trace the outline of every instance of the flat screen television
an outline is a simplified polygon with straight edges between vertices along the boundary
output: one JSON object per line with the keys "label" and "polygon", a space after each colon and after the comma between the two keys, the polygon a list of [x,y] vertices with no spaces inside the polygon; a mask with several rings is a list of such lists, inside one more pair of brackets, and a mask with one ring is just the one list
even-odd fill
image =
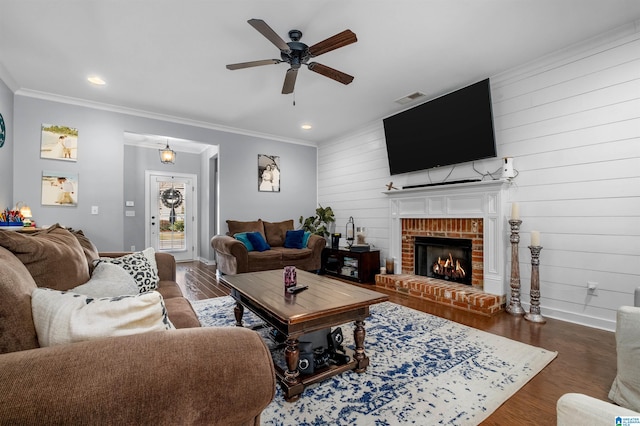
{"label": "flat screen television", "polygon": [[393,175],[474,161],[487,158],[496,157],[496,152],[489,78],[465,87],[384,119],[383,121],[390,172]]}

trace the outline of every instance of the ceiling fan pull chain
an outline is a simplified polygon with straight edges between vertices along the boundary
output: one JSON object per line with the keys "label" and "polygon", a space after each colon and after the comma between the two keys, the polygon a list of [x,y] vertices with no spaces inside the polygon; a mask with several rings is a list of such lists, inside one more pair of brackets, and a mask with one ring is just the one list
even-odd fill
{"label": "ceiling fan pull chain", "polygon": [[295,90],[293,93],[293,106],[294,106],[296,105],[295,100]]}

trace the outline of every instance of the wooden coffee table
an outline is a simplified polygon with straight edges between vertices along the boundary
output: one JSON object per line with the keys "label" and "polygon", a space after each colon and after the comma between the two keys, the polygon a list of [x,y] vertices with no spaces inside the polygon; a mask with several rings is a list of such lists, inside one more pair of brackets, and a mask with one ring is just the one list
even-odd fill
{"label": "wooden coffee table", "polygon": [[[283,280],[283,270],[267,271],[220,276],[219,280],[230,288],[232,297],[237,301],[234,311],[237,326],[242,326],[242,318],[245,307],[255,314],[286,337],[285,350],[286,369],[274,364],[277,376],[287,401],[296,401],[307,386],[348,370],[353,370],[359,373],[366,371],[369,361],[364,349],[365,330],[364,321],[369,315],[369,306],[389,300],[387,295],[349,284],[330,278],[303,271],[297,271],[298,286],[309,285],[308,289],[293,295],[285,292]],[[355,350],[346,349],[351,359],[348,363],[341,365],[328,364],[309,375],[303,375],[298,372],[299,352],[299,338],[305,334],[341,325],[353,321],[355,325],[354,330]]]}

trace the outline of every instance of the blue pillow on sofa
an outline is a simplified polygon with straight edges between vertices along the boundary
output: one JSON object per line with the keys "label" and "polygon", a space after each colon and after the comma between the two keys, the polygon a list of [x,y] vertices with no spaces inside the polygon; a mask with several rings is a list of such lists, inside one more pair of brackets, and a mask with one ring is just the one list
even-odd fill
{"label": "blue pillow on sofa", "polygon": [[284,247],[287,248],[300,249],[304,247],[303,244],[304,235],[305,231],[303,230],[287,230],[285,238]]}
{"label": "blue pillow on sofa", "polygon": [[305,248],[307,247],[309,238],[310,238],[311,234],[311,232],[307,231],[305,231],[304,234],[302,241],[302,247]]}
{"label": "blue pillow on sofa", "polygon": [[252,244],[249,240],[247,236],[248,232],[241,232],[243,233],[238,233],[234,234],[234,238],[238,240],[244,244],[248,251],[254,251],[255,249]]}
{"label": "blue pillow on sofa", "polygon": [[255,250],[260,252],[272,249],[271,248],[264,238],[260,232],[247,232],[247,237],[251,243]]}

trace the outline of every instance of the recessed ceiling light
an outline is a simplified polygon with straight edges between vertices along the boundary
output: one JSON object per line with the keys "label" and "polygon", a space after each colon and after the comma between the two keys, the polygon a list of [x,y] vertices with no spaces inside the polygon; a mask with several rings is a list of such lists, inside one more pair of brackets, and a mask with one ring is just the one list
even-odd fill
{"label": "recessed ceiling light", "polygon": [[309,124],[305,124],[301,125],[301,127],[303,130],[308,130],[312,129],[312,126]]}
{"label": "recessed ceiling light", "polygon": [[91,76],[86,79],[89,81],[89,82],[95,85],[105,85],[106,83],[103,79],[97,76]]}

